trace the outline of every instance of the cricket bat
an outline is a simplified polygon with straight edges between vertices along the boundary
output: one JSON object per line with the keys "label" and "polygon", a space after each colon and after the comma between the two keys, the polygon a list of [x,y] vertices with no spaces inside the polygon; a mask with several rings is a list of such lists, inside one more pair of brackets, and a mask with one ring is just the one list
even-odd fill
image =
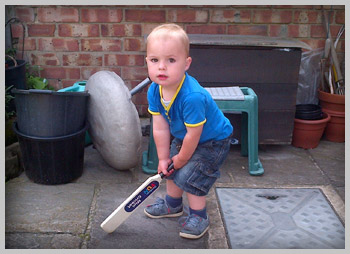
{"label": "cricket bat", "polygon": [[[104,231],[108,233],[112,233],[120,225],[139,207],[141,203],[157,190],[161,181],[166,176],[162,172],[149,178],[137,189],[112,213],[104,220],[100,226]],[[170,172],[173,168],[173,163],[171,163],[166,171]]]}

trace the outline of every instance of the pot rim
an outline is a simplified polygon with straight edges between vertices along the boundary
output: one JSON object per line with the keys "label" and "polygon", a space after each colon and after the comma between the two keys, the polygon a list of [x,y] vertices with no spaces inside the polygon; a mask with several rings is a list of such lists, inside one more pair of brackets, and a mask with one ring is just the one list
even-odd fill
{"label": "pot rim", "polygon": [[327,102],[331,102],[339,104],[345,104],[345,95],[333,94],[327,92],[321,91],[323,90],[318,90],[319,94],[319,99],[323,100]]}
{"label": "pot rim", "polygon": [[323,118],[319,120],[305,120],[294,118],[294,122],[296,123],[300,123],[314,125],[323,123],[328,122],[329,122],[331,118],[330,114],[326,113],[328,112],[323,112],[324,114],[323,113]]}
{"label": "pot rim", "polygon": [[321,110],[324,112],[322,113],[326,113],[330,115],[331,116],[341,117],[345,117],[345,112],[343,112],[331,110],[325,108]]}

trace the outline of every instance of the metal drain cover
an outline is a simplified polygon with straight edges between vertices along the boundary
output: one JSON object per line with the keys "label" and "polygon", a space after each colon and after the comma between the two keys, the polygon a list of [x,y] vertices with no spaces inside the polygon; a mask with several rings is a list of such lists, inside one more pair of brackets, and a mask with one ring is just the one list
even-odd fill
{"label": "metal drain cover", "polygon": [[255,189],[233,188],[216,188],[217,193],[230,243],[231,249],[338,249],[345,248],[345,230],[343,225],[323,194],[319,189]]}

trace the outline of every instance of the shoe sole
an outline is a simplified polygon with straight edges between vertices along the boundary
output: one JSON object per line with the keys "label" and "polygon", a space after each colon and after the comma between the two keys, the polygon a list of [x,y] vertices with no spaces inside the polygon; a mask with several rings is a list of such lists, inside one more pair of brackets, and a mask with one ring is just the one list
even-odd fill
{"label": "shoe sole", "polygon": [[184,238],[191,239],[198,239],[202,237],[208,230],[209,228],[209,224],[208,227],[199,235],[195,235],[187,233],[180,232],[179,235]]}
{"label": "shoe sole", "polygon": [[155,219],[163,218],[167,218],[165,217],[169,218],[178,217],[182,215],[183,213],[183,211],[182,211],[178,213],[171,214],[161,215],[157,216],[149,214],[145,209],[144,212],[148,217]]}

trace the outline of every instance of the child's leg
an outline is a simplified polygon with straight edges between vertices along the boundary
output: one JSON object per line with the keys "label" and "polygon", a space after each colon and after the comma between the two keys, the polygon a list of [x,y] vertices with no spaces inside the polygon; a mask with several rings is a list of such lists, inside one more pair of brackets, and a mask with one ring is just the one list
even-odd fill
{"label": "child's leg", "polygon": [[190,208],[194,210],[203,210],[206,206],[206,196],[197,196],[186,192]]}
{"label": "child's leg", "polygon": [[173,180],[168,180],[168,178],[166,182],[167,186],[167,194],[172,197],[175,198],[181,198],[183,194],[183,190],[178,187],[174,182]]}
{"label": "child's leg", "polygon": [[207,219],[206,208],[206,196],[196,196],[192,194],[188,193],[186,193],[188,198],[190,214],[195,214],[205,219]]}
{"label": "child's leg", "polygon": [[193,239],[197,239],[201,237],[208,231],[209,227],[209,219],[206,212],[206,196],[196,196],[186,192],[190,208],[190,213],[180,232],[180,236],[186,238]]}

